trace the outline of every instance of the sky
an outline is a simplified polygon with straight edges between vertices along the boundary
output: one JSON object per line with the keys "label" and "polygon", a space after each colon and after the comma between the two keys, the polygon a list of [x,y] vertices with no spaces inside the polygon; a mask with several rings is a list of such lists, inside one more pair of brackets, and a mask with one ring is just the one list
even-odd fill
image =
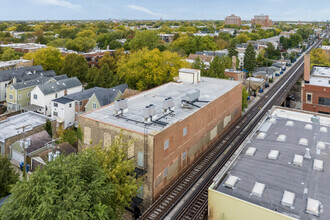
{"label": "sky", "polygon": [[[186,20],[199,20],[203,19],[224,20],[225,16],[232,14],[236,14],[244,20],[250,20],[254,15],[263,14],[269,15],[271,20],[299,21],[323,21],[330,20],[330,0],[244,0],[170,0],[79,0],[0,0],[0,20],[71,20],[126,19],[157,20],[161,18],[165,20],[181,19]],[[315,2],[319,4],[312,4]]]}

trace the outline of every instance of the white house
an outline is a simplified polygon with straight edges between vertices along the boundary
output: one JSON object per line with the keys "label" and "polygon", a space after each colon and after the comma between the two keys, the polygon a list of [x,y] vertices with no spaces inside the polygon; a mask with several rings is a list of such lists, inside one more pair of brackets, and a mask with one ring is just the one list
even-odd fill
{"label": "white house", "polygon": [[50,116],[52,110],[51,101],[54,99],[62,97],[62,96],[82,91],[82,85],[80,81],[75,77],[72,78],[60,80],[56,82],[40,85],[36,86],[31,92],[31,104],[34,105],[41,107],[36,111],[38,112],[48,116]]}
{"label": "white house", "polygon": [[75,100],[73,100],[64,96],[62,97],[61,97],[52,101],[52,107],[51,116],[52,118],[56,118],[58,123],[60,124],[63,123],[65,129],[66,128],[74,125],[75,121]]}

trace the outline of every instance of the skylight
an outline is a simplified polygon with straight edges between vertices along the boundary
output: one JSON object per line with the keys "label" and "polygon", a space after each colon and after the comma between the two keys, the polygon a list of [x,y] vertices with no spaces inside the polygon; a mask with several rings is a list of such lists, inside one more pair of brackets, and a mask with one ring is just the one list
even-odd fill
{"label": "skylight", "polygon": [[278,160],[277,159],[279,155],[279,151],[277,150],[271,150],[269,154],[268,155],[268,159],[274,160]]}
{"label": "skylight", "polygon": [[322,171],[323,171],[323,166],[324,162],[323,161],[318,159],[314,159],[313,168],[313,170]]}
{"label": "skylight", "polygon": [[294,122],[292,121],[287,121],[286,124],[286,126],[293,127],[294,126]]}
{"label": "skylight", "polygon": [[224,184],[225,186],[225,187],[233,189],[238,181],[239,179],[237,176],[229,175],[227,179]]}
{"label": "skylight", "polygon": [[303,156],[301,155],[296,154],[294,155],[293,164],[295,165],[302,166],[303,164]]}
{"label": "skylight", "polygon": [[281,134],[277,137],[277,141],[281,141],[282,142],[286,141],[286,135],[282,134]]}
{"label": "skylight", "polygon": [[249,147],[246,152],[246,155],[249,156],[254,156],[256,151],[256,148],[254,147]]}
{"label": "skylight", "polygon": [[275,118],[270,118],[268,121],[273,124],[277,121],[276,120]]}
{"label": "skylight", "polygon": [[300,138],[299,143],[301,145],[308,146],[308,140],[305,138]]}
{"label": "skylight", "polygon": [[306,124],[305,127],[305,129],[310,130],[314,129],[312,128],[314,127],[310,124]]}
{"label": "skylight", "polygon": [[265,132],[261,132],[257,135],[257,139],[264,139],[266,135],[266,133]]}
{"label": "skylight", "polygon": [[320,204],[319,200],[315,200],[315,199],[308,198],[307,201],[306,209],[306,213],[311,214],[317,216],[319,216],[320,210]]}
{"label": "skylight", "polygon": [[295,198],[295,193],[290,192],[288,191],[284,191],[284,193],[282,199],[281,204],[285,206],[293,207],[294,202]]}
{"label": "skylight", "polygon": [[317,147],[319,149],[325,149],[325,143],[321,141],[318,141],[317,144],[316,148]]}
{"label": "skylight", "polygon": [[254,186],[252,190],[252,193],[251,194],[255,196],[262,197],[263,191],[264,193],[265,186],[266,185],[258,182],[255,182]]}
{"label": "skylight", "polygon": [[320,132],[325,133],[327,133],[327,128],[325,127],[321,127],[320,130]]}

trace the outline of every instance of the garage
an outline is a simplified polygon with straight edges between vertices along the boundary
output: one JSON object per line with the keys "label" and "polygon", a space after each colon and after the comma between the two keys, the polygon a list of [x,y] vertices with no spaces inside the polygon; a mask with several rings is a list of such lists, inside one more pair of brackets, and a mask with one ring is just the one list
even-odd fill
{"label": "garage", "polygon": [[13,149],[12,152],[12,160],[14,160],[19,163],[22,162],[24,162],[24,155],[20,152],[17,151]]}

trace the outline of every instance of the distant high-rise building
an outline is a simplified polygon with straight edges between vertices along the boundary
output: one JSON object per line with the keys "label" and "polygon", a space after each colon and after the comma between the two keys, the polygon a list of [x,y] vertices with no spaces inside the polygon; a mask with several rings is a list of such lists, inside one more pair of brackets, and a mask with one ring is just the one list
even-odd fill
{"label": "distant high-rise building", "polygon": [[254,19],[251,20],[251,23],[254,25],[261,25],[263,27],[268,27],[272,26],[272,20],[270,20],[268,15],[263,15],[263,14],[261,15],[256,15],[255,14]]}
{"label": "distant high-rise building", "polygon": [[225,24],[231,24],[239,26],[241,25],[241,18],[239,16],[235,16],[234,14],[231,15],[226,17],[225,20]]}

